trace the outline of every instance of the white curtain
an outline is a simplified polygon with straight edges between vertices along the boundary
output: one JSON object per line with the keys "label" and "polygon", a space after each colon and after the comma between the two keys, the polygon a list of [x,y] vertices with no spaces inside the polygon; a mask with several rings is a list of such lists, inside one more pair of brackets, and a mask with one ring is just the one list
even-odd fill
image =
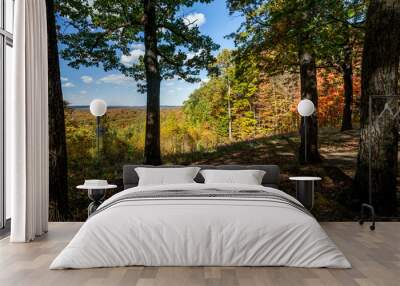
{"label": "white curtain", "polygon": [[6,163],[10,175],[8,179],[11,190],[11,233],[10,242],[28,242],[47,231],[48,224],[48,82],[47,35],[46,8],[45,0],[16,0],[15,5],[14,55],[13,86],[13,93],[7,104],[10,108],[6,114],[7,130],[7,136],[10,136],[6,149],[7,154]]}

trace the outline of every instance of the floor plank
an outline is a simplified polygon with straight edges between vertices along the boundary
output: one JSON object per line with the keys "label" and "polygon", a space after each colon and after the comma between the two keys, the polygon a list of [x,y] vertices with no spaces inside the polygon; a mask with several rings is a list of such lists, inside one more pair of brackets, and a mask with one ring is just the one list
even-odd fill
{"label": "floor plank", "polygon": [[51,271],[47,269],[51,262],[80,228],[81,223],[49,223],[49,233],[29,244],[10,244],[8,238],[0,239],[0,286],[33,286],[38,285],[42,286],[103,285],[169,286],[248,286],[285,285],[314,286],[325,285],[384,286],[399,285],[398,276],[400,272],[400,222],[378,222],[376,231],[370,232],[367,225],[361,226],[354,222],[328,222],[322,224],[324,229],[352,263],[353,268],[348,270],[338,269],[314,269],[279,267],[130,267],[75,270],[63,270]]}

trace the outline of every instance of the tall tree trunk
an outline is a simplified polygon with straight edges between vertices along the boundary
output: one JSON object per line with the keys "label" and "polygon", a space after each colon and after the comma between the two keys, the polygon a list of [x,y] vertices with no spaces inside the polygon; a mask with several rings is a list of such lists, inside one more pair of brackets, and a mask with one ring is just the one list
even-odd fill
{"label": "tall tree trunk", "polygon": [[233,137],[232,136],[232,124],[231,107],[231,86],[228,78],[228,136],[230,141],[232,141]]}
{"label": "tall tree trunk", "polygon": [[145,52],[144,61],[146,73],[147,91],[147,102],[146,125],[145,145],[144,156],[144,164],[161,165],[160,138],[160,84],[161,80],[158,60],[157,57],[157,28],[156,19],[155,0],[144,0],[144,15],[143,19]]}
{"label": "tall tree trunk", "polygon": [[399,117],[395,118],[387,111],[381,118],[377,118],[386,107],[390,107],[395,113],[399,110],[398,101],[394,99],[390,100],[380,99],[373,100],[372,107],[371,126],[369,126],[369,98],[373,95],[393,96],[399,94],[399,86],[400,30],[400,0],[371,0],[367,14],[367,23],[363,54],[362,71],[361,118],[361,130],[356,173],[355,177],[353,198],[357,201],[367,201],[369,181],[368,171],[369,163],[369,141],[372,147],[371,159],[372,176],[371,180],[373,204],[382,215],[393,215],[396,210],[396,181],[398,169],[398,131]]}
{"label": "tall tree trunk", "polygon": [[[298,53],[300,68],[301,99],[309,99],[314,103],[315,111],[313,115],[308,117],[304,120],[301,120],[300,127],[301,140],[299,148],[299,163],[311,163],[320,162],[321,158],[318,149],[318,119],[317,115],[318,107],[317,76],[317,72],[315,60],[315,56],[313,52],[313,41],[310,34],[305,31],[298,34]],[[302,1],[306,8],[305,12],[303,13],[299,24],[304,28],[308,26],[309,22],[316,16],[316,4],[314,0]]]}
{"label": "tall tree trunk", "polygon": [[68,202],[67,158],[64,112],[64,105],[61,85],[56,26],[54,0],[46,0],[47,12],[48,46],[48,73],[49,87],[48,93],[49,115],[49,194],[50,206],[49,219],[57,221],[64,220],[70,216]]}
{"label": "tall tree trunk", "polygon": [[352,54],[352,50],[349,41],[348,36],[344,48],[344,59],[342,67],[344,86],[344,105],[343,109],[342,122],[341,131],[352,130],[352,113],[353,91],[353,81]]}
{"label": "tall tree trunk", "polygon": [[[301,120],[300,130],[301,138],[301,143],[299,149],[299,161],[302,163],[309,163],[318,162],[321,160],[318,148],[318,127],[317,112],[316,112],[311,116],[306,118],[307,122],[306,127],[303,120]],[[317,84],[316,71],[315,59],[311,52],[306,51],[302,49],[301,42],[300,45],[299,57],[300,65],[301,89],[301,98],[310,100],[314,103],[316,111],[317,110],[318,104]],[[307,158],[305,157],[307,152]]]}

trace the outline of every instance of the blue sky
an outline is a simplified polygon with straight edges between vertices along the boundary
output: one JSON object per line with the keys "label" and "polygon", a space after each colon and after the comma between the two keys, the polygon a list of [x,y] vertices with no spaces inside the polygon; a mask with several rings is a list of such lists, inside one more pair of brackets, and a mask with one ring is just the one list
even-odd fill
{"label": "blue sky", "polygon": [[[71,105],[88,105],[92,99],[99,98],[105,100],[109,106],[115,105],[138,106],[142,106],[146,104],[146,95],[138,93],[136,89],[136,83],[131,79],[125,77],[117,71],[105,72],[100,68],[90,67],[91,68],[81,67],[79,70],[68,67],[66,62],[61,59],[61,71],[64,99],[68,101]],[[220,45],[221,49],[234,47],[233,41],[224,37],[235,31],[239,26],[242,20],[239,16],[230,16],[226,7],[226,2],[223,0],[216,0],[209,4],[197,4],[184,12],[185,15],[190,15],[197,18],[200,25],[201,32],[212,37],[214,41]],[[162,81],[161,86],[161,105],[180,105],[186,100],[193,90],[199,87],[200,83],[192,84],[177,79],[168,81]],[[131,57],[125,57],[124,60],[128,62],[134,59],[136,54],[132,52]],[[201,76],[203,80],[207,80],[205,71]],[[140,50],[135,51],[140,54]]]}

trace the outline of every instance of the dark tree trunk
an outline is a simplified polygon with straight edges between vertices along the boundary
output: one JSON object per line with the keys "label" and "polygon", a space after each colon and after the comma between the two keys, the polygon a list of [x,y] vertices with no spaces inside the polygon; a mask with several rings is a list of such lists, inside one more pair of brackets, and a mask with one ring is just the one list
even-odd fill
{"label": "dark tree trunk", "polygon": [[64,112],[64,105],[61,84],[59,63],[56,26],[54,4],[54,0],[46,0],[47,10],[48,47],[48,72],[49,88],[48,93],[49,115],[49,196],[50,206],[49,219],[57,221],[64,220],[69,217],[68,194],[67,167],[67,157]]}
{"label": "dark tree trunk", "polygon": [[[311,116],[306,118],[307,124],[307,133],[305,129],[304,120],[301,120],[300,130],[301,138],[301,143],[299,149],[299,161],[302,163],[309,163],[318,162],[321,160],[318,148],[318,127],[317,112],[316,112]],[[310,100],[314,103],[316,111],[317,110],[318,104],[317,84],[316,71],[315,59],[311,52],[300,49],[299,55],[301,84],[301,98]],[[306,151],[307,153],[307,159],[306,156]]]}
{"label": "dark tree trunk", "polygon": [[147,102],[146,125],[144,160],[144,164],[161,165],[160,142],[160,84],[161,80],[159,66],[157,56],[157,29],[155,5],[155,0],[144,0],[144,16],[143,20],[144,28],[144,36],[145,52],[144,61],[146,73],[147,91]]}
{"label": "dark tree trunk", "polygon": [[362,67],[362,91],[360,104],[361,112],[361,131],[353,197],[358,202],[367,202],[369,182],[368,170],[369,164],[369,151],[368,147],[370,141],[372,147],[371,158],[372,178],[371,182],[373,203],[379,213],[386,215],[393,215],[396,211],[396,182],[398,167],[397,157],[398,153],[398,130],[399,118],[394,118],[388,111],[378,120],[378,116],[384,109],[386,103],[394,112],[398,112],[398,100],[373,100],[372,106],[371,127],[369,123],[369,98],[373,95],[380,95],[389,96],[398,95],[400,44],[400,0],[372,0],[368,8],[366,33],[364,43]]}
{"label": "dark tree trunk", "polygon": [[[317,117],[318,105],[317,78],[317,72],[315,60],[315,56],[313,50],[313,41],[310,34],[305,31],[298,34],[298,54],[300,66],[300,81],[301,99],[309,99],[314,103],[315,111],[313,115],[302,119],[300,125],[300,130],[301,140],[299,148],[299,163],[311,163],[320,162],[321,158],[318,149],[318,115]],[[315,8],[316,10],[315,2],[313,0],[309,1],[303,1],[303,5],[307,8],[303,14],[301,15],[299,24],[304,28],[308,26],[309,22],[316,14]]]}
{"label": "dark tree trunk", "polygon": [[352,55],[352,51],[348,38],[347,42],[344,48],[344,59],[342,67],[344,86],[344,103],[342,121],[341,131],[352,130],[352,113],[353,91],[353,80]]}

